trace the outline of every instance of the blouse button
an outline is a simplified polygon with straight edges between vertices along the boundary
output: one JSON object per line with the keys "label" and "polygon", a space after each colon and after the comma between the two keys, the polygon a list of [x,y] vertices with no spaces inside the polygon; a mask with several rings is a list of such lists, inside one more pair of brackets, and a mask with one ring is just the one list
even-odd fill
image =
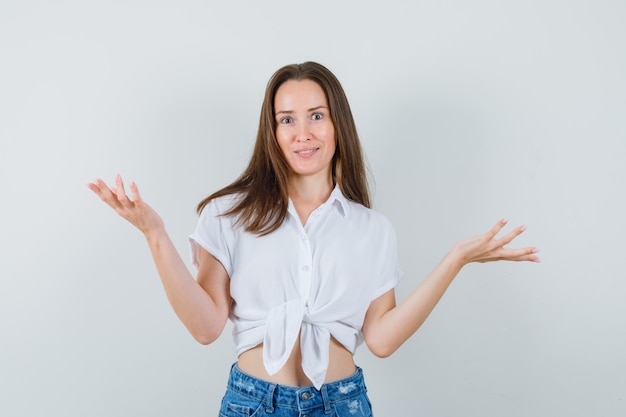
{"label": "blouse button", "polygon": [[305,266],[307,265],[303,266],[302,268],[304,271],[308,271],[309,270],[309,266]]}

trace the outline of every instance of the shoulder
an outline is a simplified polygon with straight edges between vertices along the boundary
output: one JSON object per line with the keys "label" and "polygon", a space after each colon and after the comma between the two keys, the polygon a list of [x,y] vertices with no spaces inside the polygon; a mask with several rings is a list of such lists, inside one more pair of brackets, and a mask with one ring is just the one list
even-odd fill
{"label": "shoulder", "polygon": [[354,216],[358,218],[366,218],[374,221],[383,223],[387,224],[391,224],[390,220],[382,213],[375,209],[366,207],[359,203],[346,199],[344,204],[346,204],[348,209],[348,215]]}
{"label": "shoulder", "polygon": [[352,222],[362,227],[366,227],[369,230],[374,230],[382,232],[395,234],[392,223],[386,215],[374,209],[366,207],[358,203],[346,199],[347,210],[346,217]]}
{"label": "shoulder", "polygon": [[204,217],[209,216],[211,217],[224,215],[226,213],[230,210],[239,202],[242,197],[243,196],[239,193],[235,194],[230,194],[213,198],[204,206],[200,214],[200,217]]}
{"label": "shoulder", "polygon": [[242,198],[241,194],[229,194],[224,196],[219,196],[211,199],[203,208],[198,217],[198,226],[201,228],[213,228],[217,227],[223,231],[236,229],[237,215],[230,214],[232,210],[240,200]]}

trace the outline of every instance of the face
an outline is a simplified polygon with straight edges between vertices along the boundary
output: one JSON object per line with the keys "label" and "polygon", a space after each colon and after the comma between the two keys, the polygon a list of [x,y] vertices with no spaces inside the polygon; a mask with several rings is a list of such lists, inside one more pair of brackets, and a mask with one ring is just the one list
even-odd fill
{"label": "face", "polygon": [[322,89],[315,81],[305,80],[292,80],[286,81],[278,88],[274,100],[276,127],[276,135],[279,146],[292,172],[295,177],[316,177],[325,182],[331,178],[331,165],[336,146],[334,126],[332,122],[326,96]]}

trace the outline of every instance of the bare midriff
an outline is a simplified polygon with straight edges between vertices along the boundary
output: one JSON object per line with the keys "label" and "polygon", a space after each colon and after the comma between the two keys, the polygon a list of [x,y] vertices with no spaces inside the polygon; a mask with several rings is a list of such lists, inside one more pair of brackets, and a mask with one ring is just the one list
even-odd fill
{"label": "bare midriff", "polygon": [[[242,353],[238,359],[238,367],[244,372],[263,380],[283,385],[300,387],[313,385],[302,369],[302,355],[300,347],[299,337],[295,344],[292,352],[289,358],[280,371],[273,375],[269,375],[266,370],[263,363],[263,345],[261,344],[253,348]],[[329,351],[329,363],[325,381],[327,383],[343,379],[352,376],[356,370],[352,354],[331,336]]]}

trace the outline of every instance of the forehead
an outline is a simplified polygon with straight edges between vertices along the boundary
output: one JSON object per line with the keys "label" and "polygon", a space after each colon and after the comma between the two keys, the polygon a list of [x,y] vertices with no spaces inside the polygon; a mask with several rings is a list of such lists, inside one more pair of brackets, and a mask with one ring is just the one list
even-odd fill
{"label": "forehead", "polygon": [[313,81],[306,78],[301,80],[289,80],[283,83],[278,89],[274,98],[275,111],[291,110],[295,110],[299,108],[312,108],[320,106],[328,106],[326,95],[320,85]]}

